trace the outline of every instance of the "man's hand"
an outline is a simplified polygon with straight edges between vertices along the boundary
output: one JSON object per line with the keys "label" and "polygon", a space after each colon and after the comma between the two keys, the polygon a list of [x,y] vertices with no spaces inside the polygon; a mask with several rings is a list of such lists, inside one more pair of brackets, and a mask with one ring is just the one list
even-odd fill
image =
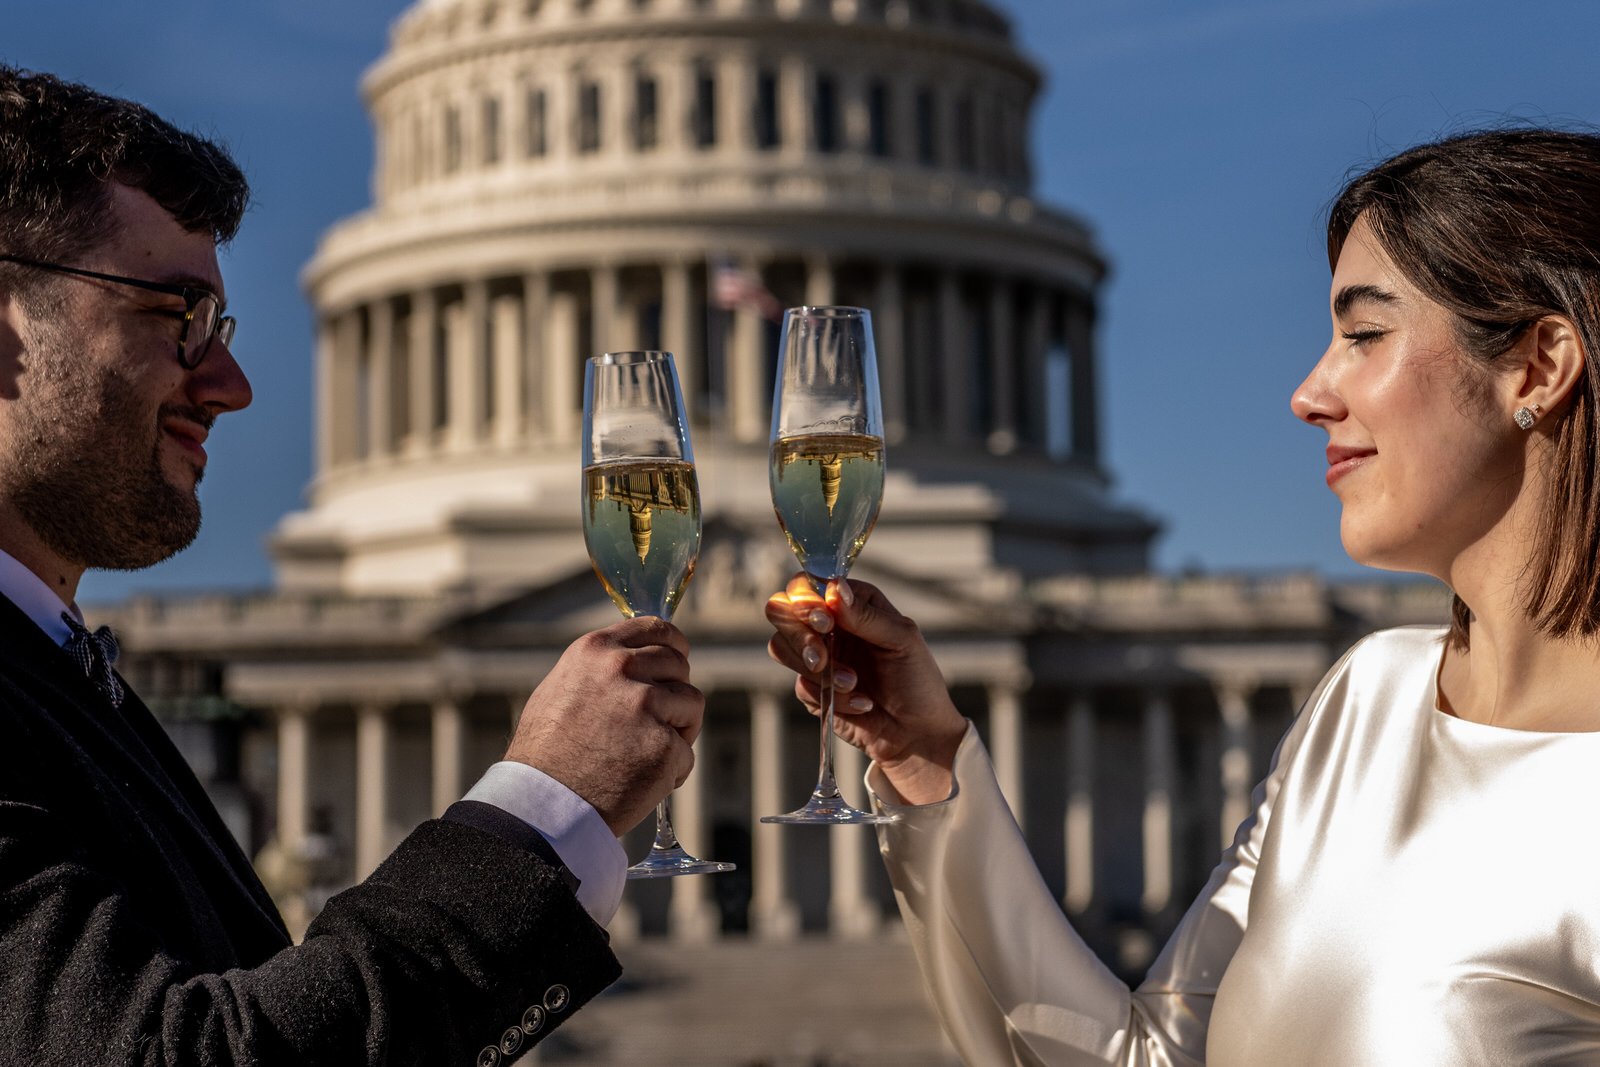
{"label": "man's hand", "polygon": [[673,789],[687,778],[694,764],[692,745],[700,730],[705,696],[689,682],[688,643],[680,629],[659,618],[639,617],[587,634],[571,644],[527,702],[505,758],[530,765],[562,783],[592,805],[618,837],[637,824]]}

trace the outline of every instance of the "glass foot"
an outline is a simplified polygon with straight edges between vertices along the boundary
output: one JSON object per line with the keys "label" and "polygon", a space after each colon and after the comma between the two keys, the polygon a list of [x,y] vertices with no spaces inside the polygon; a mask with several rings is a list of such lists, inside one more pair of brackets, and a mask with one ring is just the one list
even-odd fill
{"label": "glass foot", "polygon": [[679,876],[683,875],[731,872],[737,868],[735,864],[725,862],[701,860],[689,854],[679,846],[675,845],[668,848],[655,847],[641,860],[627,869],[627,877],[631,880]]}
{"label": "glass foot", "polygon": [[787,824],[840,825],[863,824],[883,824],[895,822],[897,817],[879,814],[854,808],[839,795],[830,796],[814,793],[808,802],[800,809],[781,815],[764,816],[759,819],[760,823]]}

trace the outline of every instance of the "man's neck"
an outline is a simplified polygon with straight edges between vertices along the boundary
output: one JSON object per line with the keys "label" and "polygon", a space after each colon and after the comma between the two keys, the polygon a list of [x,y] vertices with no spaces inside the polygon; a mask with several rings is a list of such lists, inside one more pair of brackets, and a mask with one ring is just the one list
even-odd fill
{"label": "man's neck", "polygon": [[36,576],[68,605],[75,603],[77,589],[85,568],[68,562],[49,549],[32,529],[0,505],[0,549],[20,563]]}

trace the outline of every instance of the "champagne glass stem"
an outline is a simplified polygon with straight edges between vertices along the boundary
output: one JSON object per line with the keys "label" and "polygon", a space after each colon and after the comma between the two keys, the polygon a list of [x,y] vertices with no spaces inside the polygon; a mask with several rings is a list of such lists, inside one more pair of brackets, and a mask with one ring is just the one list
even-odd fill
{"label": "champagne glass stem", "polygon": [[818,780],[813,796],[831,800],[840,797],[833,763],[835,682],[834,665],[835,636],[831,629],[824,635],[825,667],[820,696],[822,726]]}
{"label": "champagne glass stem", "polygon": [[672,825],[670,811],[670,796],[659,803],[656,810],[656,830],[653,848],[659,850],[673,850],[679,848],[679,843]]}

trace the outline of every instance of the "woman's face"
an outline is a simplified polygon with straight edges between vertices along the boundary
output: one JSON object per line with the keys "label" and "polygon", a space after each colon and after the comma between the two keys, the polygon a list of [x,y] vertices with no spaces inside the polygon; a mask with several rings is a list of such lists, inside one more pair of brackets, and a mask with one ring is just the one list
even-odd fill
{"label": "woman's face", "polygon": [[1331,283],[1332,342],[1290,401],[1295,416],[1328,432],[1326,481],[1342,503],[1341,536],[1346,552],[1363,565],[1433,574],[1448,582],[1454,563],[1502,522],[1520,487],[1521,449],[1496,378],[1468,364],[1454,337],[1451,314],[1412,285],[1385,255],[1364,219],[1360,219],[1345,241]]}

